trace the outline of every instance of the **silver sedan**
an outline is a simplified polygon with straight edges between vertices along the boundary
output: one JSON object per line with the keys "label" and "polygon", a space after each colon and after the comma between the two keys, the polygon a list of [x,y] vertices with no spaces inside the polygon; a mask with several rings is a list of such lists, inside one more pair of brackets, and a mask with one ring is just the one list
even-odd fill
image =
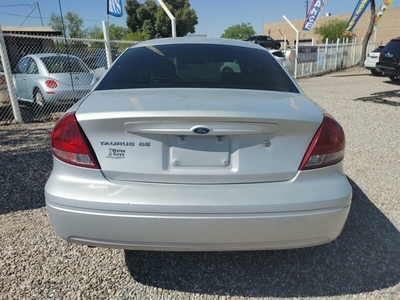
{"label": "silver sedan", "polygon": [[31,54],[24,57],[18,63],[14,76],[14,80],[19,100],[22,101],[32,102],[40,106],[50,103],[56,103],[75,102],[88,94],[96,83],[98,78],[92,74],[84,62],[76,56],[64,54],[46,53],[41,54]]}
{"label": "silver sedan", "polygon": [[[305,95],[290,75],[268,51],[257,45],[232,40],[199,38],[172,38],[146,41],[125,51],[116,61],[89,96],[77,103],[58,121],[52,132],[51,143],[55,165],[44,190],[48,213],[57,234],[68,241],[94,246],[130,249],[172,251],[218,251],[297,248],[323,244],[334,240],[342,231],[350,209],[352,190],[343,171],[345,143],[344,131],[335,119]],[[235,65],[229,73],[221,71],[226,64]]]}

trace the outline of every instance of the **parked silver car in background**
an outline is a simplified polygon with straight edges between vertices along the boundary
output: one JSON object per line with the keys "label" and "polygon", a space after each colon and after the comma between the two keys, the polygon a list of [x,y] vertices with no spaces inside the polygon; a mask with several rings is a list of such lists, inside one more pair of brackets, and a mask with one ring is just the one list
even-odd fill
{"label": "parked silver car in background", "polygon": [[285,55],[283,51],[282,50],[272,49],[268,51],[276,58],[274,59],[276,59],[283,65],[284,65],[285,59]]}
{"label": "parked silver car in background", "polygon": [[85,63],[76,56],[64,54],[45,53],[43,54],[31,54],[22,58],[18,64],[14,75],[14,79],[19,101],[24,101],[33,102],[41,106],[48,103],[53,103],[53,104],[69,102],[75,102],[89,93],[99,78],[93,75]]}
{"label": "parked silver car in background", "polygon": [[[186,38],[148,40],[125,51],[102,78],[92,93],[72,107],[53,128],[51,140],[54,166],[45,188],[47,210],[56,232],[67,241],[96,246],[131,249],[178,251],[200,251],[282,249],[312,246],[330,242],[341,233],[350,209],[352,190],[343,171],[345,143],[344,131],[335,119],[306,96],[284,68],[269,52],[257,45],[228,39]],[[235,67],[231,72],[223,71],[227,63]]]}

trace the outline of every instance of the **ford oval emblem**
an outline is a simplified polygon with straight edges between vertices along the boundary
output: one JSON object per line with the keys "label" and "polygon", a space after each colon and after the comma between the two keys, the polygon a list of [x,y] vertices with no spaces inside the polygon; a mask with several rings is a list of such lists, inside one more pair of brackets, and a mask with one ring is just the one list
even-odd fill
{"label": "ford oval emblem", "polygon": [[190,130],[197,134],[206,134],[210,132],[211,130],[212,129],[206,126],[198,125],[200,126],[195,126]]}

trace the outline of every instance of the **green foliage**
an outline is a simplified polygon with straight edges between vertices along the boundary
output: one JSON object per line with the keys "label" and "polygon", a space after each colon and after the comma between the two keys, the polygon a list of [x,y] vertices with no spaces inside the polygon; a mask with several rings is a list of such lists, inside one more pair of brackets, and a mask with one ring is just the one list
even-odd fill
{"label": "green foliage", "polygon": [[[154,0],[146,0],[142,5],[136,0],[127,0],[125,8],[127,14],[127,18],[126,20],[128,28],[133,32],[138,33],[145,34],[151,38],[170,37],[172,34],[171,21],[160,5],[159,7]],[[190,33],[194,33],[194,27],[197,23],[197,16],[195,10],[190,8],[189,0],[164,0],[164,2],[176,19],[176,30],[177,36],[184,36]]]}
{"label": "green foliage", "polygon": [[70,37],[73,38],[82,38],[86,36],[86,31],[81,29],[83,26],[83,21],[79,16],[77,13],[71,12],[67,12],[67,13],[64,18],[65,33],[64,30],[63,23],[61,17],[53,13],[51,15],[50,21],[48,25],[55,30],[62,31],[65,35]]}
{"label": "green foliage", "polygon": [[130,33],[123,37],[122,40],[127,41],[144,41],[150,39],[150,37],[149,35],[145,33],[141,33],[135,32],[136,33],[131,32]]}
{"label": "green foliage", "polygon": [[250,23],[240,23],[242,24],[237,24],[227,28],[221,36],[221,38],[238,39],[239,39],[243,40],[252,35],[255,35],[256,33]]}
{"label": "green foliage", "polygon": [[91,39],[103,39],[103,30],[98,26],[95,26],[91,27],[87,30],[88,36]]}
{"label": "green foliage", "polygon": [[110,40],[121,40],[122,38],[130,33],[130,30],[127,28],[120,26],[116,26],[115,24],[111,24],[110,26],[109,24],[109,36]]}
{"label": "green foliage", "polygon": [[348,21],[347,20],[333,19],[323,23],[321,26],[317,27],[314,29],[314,33],[320,36],[320,42],[324,43],[327,38],[329,43],[336,43],[336,42],[338,38],[349,37],[348,35],[344,36],[344,30],[346,26]]}
{"label": "green foliage", "polygon": [[[118,48],[120,52],[123,52],[125,49],[130,47],[134,45],[138,42],[144,41],[150,39],[150,36],[147,34],[146,33],[130,32],[130,33],[124,36],[118,44],[116,48]],[[123,41],[127,41],[125,42],[121,42]]]}

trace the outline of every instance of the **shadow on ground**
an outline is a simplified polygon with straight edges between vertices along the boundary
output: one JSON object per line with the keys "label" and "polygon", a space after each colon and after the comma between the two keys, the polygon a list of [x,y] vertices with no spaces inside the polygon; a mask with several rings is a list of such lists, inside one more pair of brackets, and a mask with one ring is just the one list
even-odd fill
{"label": "shadow on ground", "polygon": [[[5,214],[16,211],[33,209],[45,206],[44,193],[44,186],[52,167],[52,158],[50,148],[50,139],[51,123],[47,124],[22,124],[5,126],[0,129],[0,214]],[[32,129],[35,125],[38,129]]]}
{"label": "shadow on ground", "polygon": [[359,188],[356,183],[350,180],[353,190],[353,202],[349,217],[343,232],[338,239],[326,245],[302,249],[279,251],[192,253],[125,251],[125,262],[133,279],[143,284],[160,288],[192,293],[253,297],[293,297],[336,296],[368,292],[394,286],[400,282],[400,233]]}
{"label": "shadow on ground", "polygon": [[333,75],[332,77],[342,78],[343,77],[354,77],[367,76],[371,76],[371,74],[365,73],[361,73],[353,74],[355,73],[351,74],[342,73],[338,75]]}

